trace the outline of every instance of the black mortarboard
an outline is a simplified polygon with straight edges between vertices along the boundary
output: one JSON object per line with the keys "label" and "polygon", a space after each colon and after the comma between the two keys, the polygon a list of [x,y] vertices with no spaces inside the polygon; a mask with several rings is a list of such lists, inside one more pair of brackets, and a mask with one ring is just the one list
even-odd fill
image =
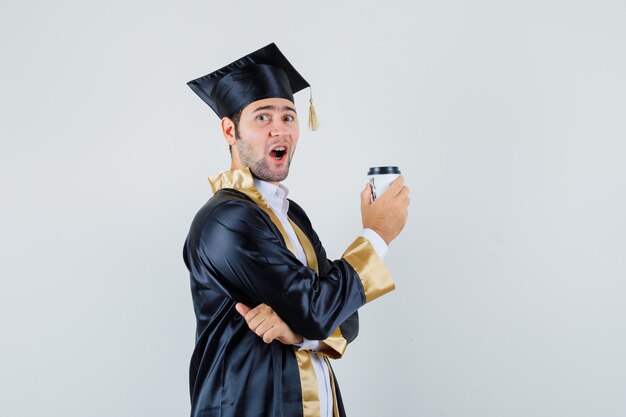
{"label": "black mortarboard", "polygon": [[274,43],[272,43],[237,60],[218,70],[187,83],[194,92],[215,111],[219,118],[231,116],[252,102],[266,98],[284,98],[294,102],[293,94],[311,85],[299,74]]}

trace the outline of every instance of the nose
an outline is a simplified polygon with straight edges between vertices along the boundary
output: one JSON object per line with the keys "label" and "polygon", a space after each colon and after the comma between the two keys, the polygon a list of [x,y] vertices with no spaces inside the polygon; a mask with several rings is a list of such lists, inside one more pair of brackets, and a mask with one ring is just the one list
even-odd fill
{"label": "nose", "polygon": [[281,120],[275,120],[277,119],[273,120],[270,132],[271,137],[272,136],[283,136],[287,134],[287,130],[285,125],[283,121]]}
{"label": "nose", "polygon": [[286,130],[280,127],[273,127],[270,132],[270,135],[273,136],[285,136],[287,132],[286,131]]}

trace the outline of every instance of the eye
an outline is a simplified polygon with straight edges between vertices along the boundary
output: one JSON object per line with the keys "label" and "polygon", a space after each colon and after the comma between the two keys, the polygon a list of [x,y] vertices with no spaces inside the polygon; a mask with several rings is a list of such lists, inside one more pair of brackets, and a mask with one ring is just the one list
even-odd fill
{"label": "eye", "polygon": [[270,119],[269,115],[267,114],[259,114],[256,119],[260,121],[269,121]]}
{"label": "eye", "polygon": [[296,120],[295,116],[291,115],[285,115],[283,120],[287,122],[292,122]]}

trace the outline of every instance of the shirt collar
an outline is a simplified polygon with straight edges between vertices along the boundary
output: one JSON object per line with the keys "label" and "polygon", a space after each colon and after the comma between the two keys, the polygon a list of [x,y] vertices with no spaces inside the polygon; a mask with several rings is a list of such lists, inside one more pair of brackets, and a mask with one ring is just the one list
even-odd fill
{"label": "shirt collar", "polygon": [[288,211],[289,204],[287,197],[289,191],[287,187],[281,184],[274,184],[254,177],[254,185],[268,203],[274,210],[286,215]]}

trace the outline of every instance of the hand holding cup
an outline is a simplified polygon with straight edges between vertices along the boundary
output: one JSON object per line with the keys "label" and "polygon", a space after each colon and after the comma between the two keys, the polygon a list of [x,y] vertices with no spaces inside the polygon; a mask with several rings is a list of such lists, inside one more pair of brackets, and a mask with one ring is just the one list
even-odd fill
{"label": "hand holding cup", "polygon": [[372,202],[372,190],[369,182],[361,193],[361,207],[363,227],[373,229],[388,244],[397,237],[404,227],[407,221],[409,200],[409,189],[404,184],[404,176],[400,176],[392,182],[387,191],[382,194],[377,196],[376,200]]}

